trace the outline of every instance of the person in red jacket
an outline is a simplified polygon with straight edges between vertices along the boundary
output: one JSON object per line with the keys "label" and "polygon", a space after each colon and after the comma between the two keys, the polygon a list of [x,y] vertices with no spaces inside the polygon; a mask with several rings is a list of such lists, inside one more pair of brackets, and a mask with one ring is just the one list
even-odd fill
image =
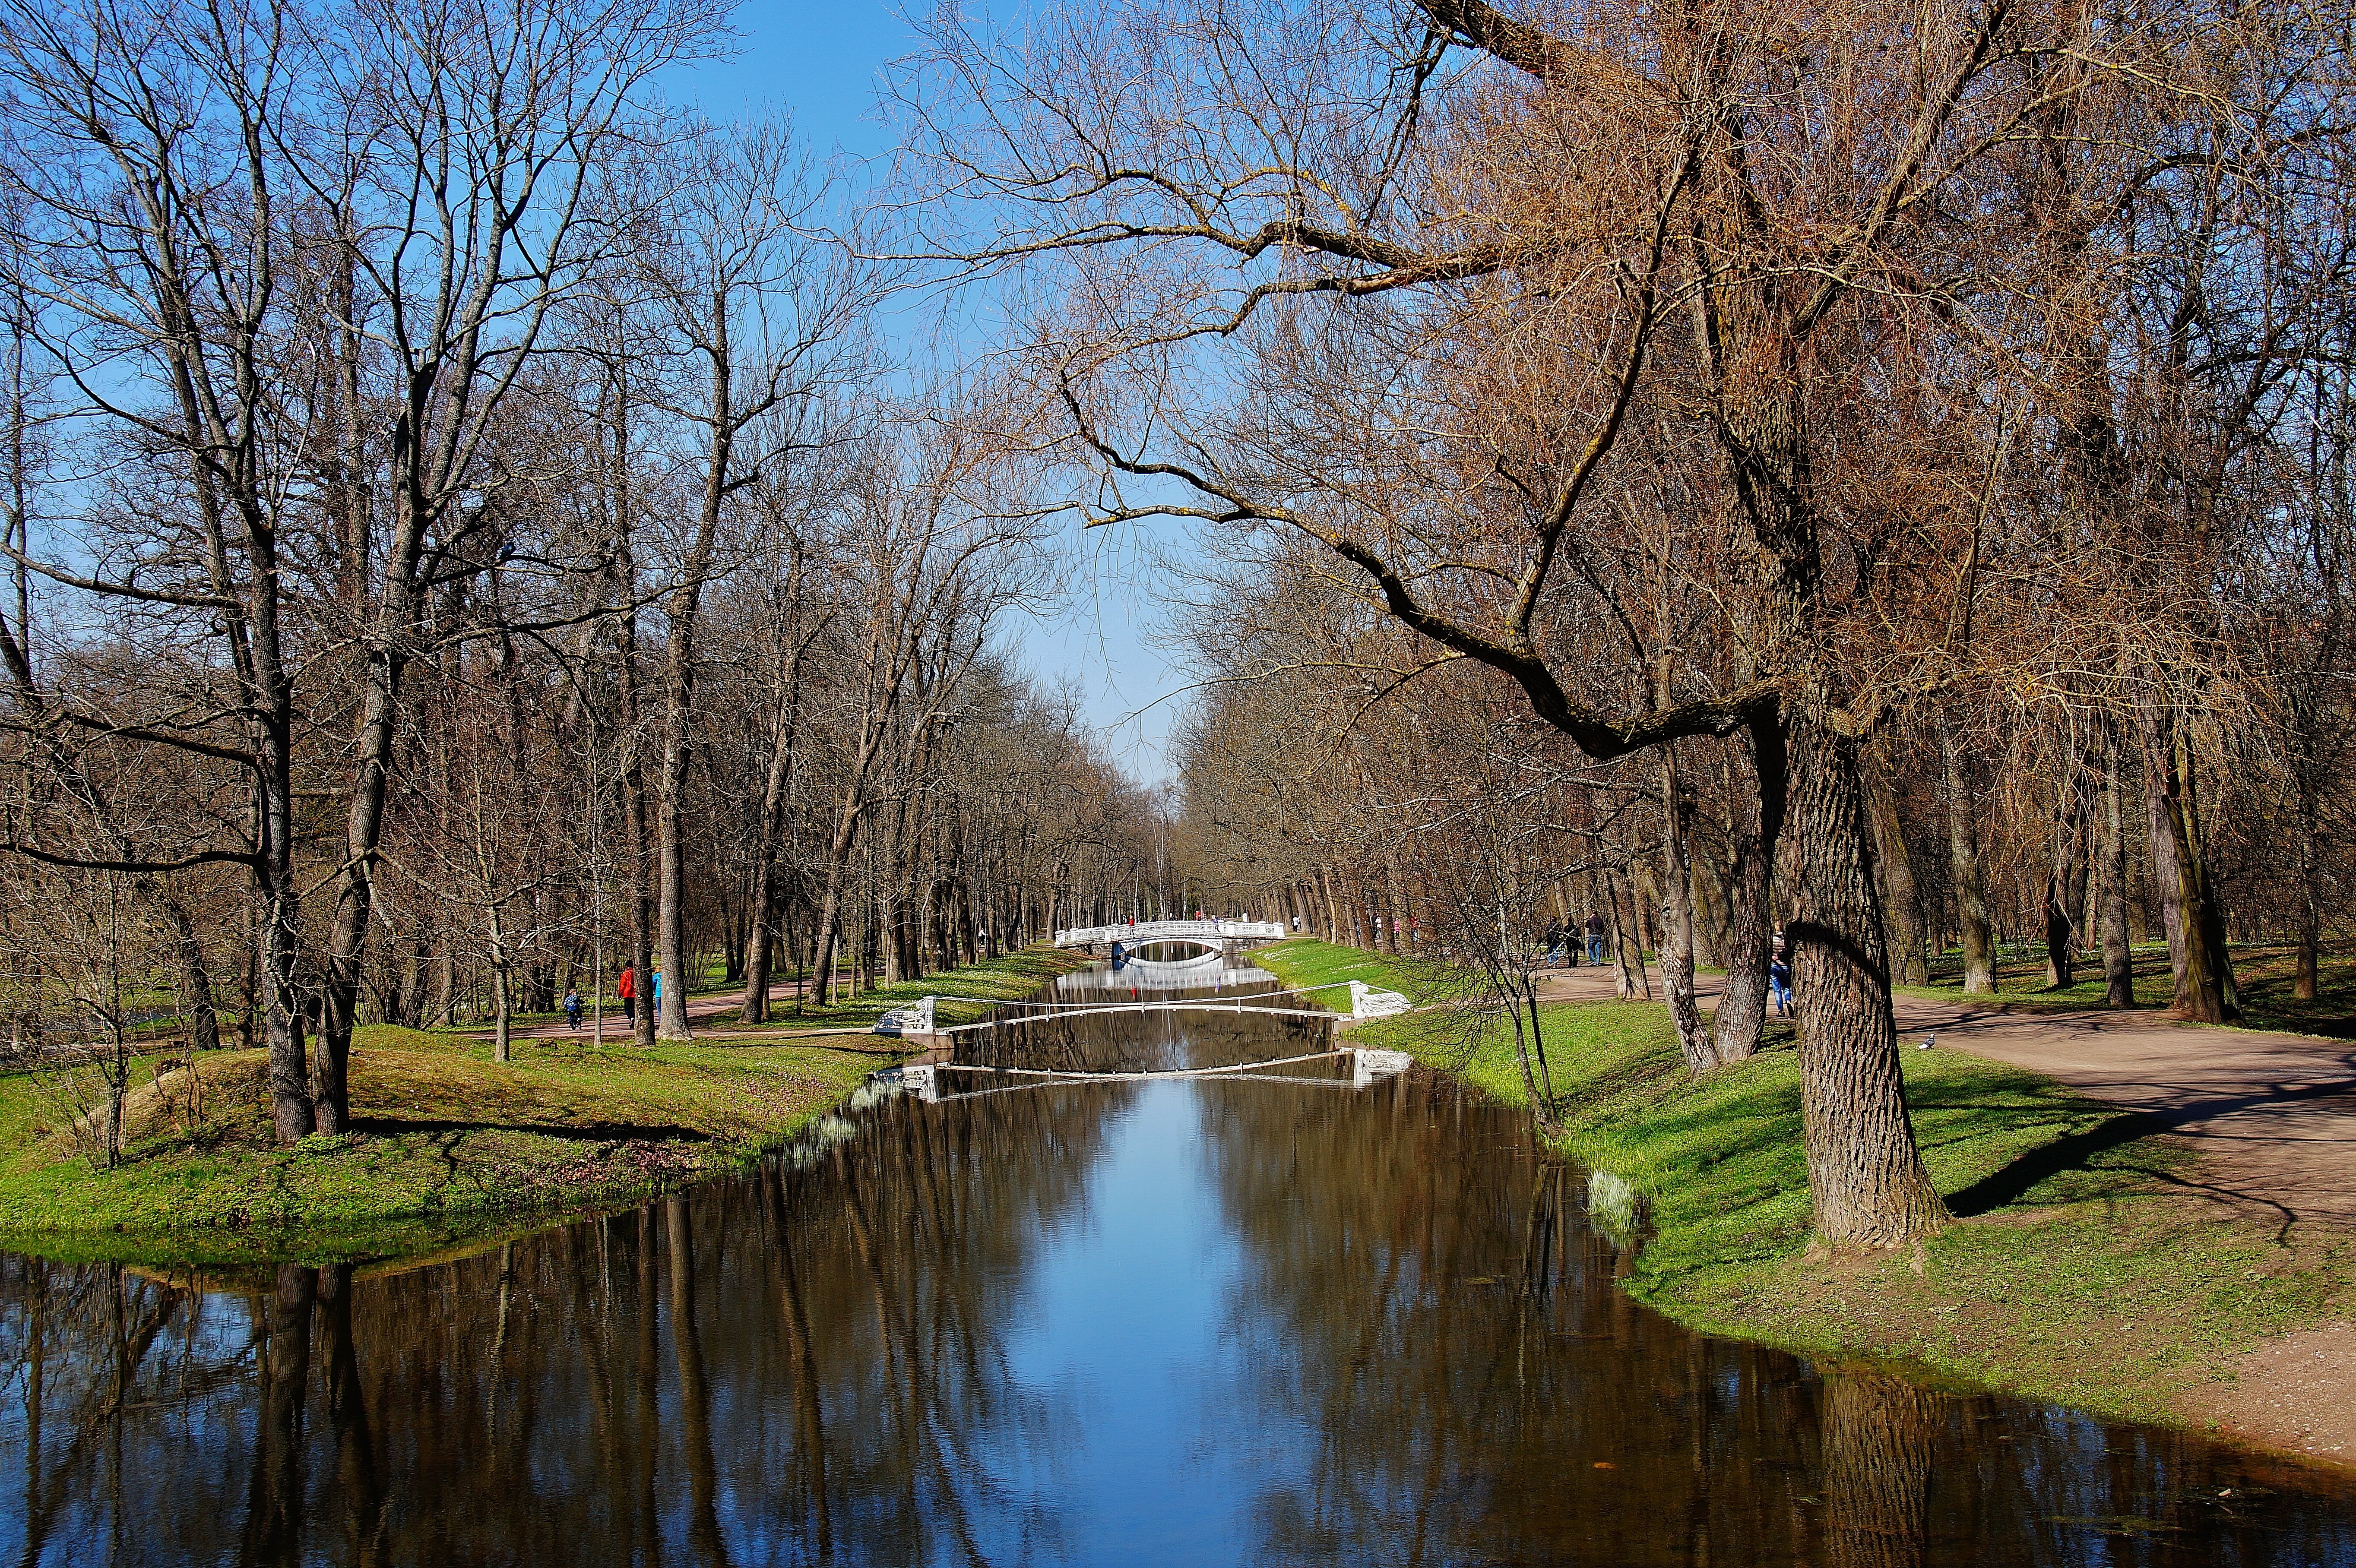
{"label": "person in red jacket", "polygon": [[636,978],[634,965],[626,965],[617,981],[617,990],[622,1005],[626,1021],[634,1021],[635,1015]]}

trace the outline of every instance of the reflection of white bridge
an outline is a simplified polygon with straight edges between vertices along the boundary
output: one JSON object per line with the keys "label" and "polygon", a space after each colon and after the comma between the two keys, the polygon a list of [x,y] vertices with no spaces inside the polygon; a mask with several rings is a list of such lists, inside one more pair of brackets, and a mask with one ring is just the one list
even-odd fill
{"label": "reflection of white bridge", "polygon": [[1204,919],[1141,921],[1103,926],[1055,931],[1055,947],[1098,946],[1119,941],[1129,946],[1169,941],[1215,944],[1236,940],[1274,940],[1290,934],[1283,923]]}
{"label": "reflection of white bridge", "polygon": [[1055,986],[1058,994],[1180,989],[1275,988],[1279,978],[1269,971],[1256,968],[1227,969],[1223,954],[1210,953],[1193,960],[1167,963],[1130,960],[1116,970],[1088,969],[1058,976]]}

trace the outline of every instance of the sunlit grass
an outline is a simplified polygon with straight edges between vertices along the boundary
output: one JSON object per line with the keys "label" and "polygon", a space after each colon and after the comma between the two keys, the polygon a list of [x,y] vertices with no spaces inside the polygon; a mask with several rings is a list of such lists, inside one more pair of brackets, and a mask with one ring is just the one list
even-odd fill
{"label": "sunlit grass", "polygon": [[170,1105],[151,1092],[134,1103],[128,1157],[116,1169],[101,1169],[71,1148],[32,1072],[0,1074],[0,1235],[28,1251],[187,1263],[380,1256],[435,1244],[524,1212],[606,1205],[735,1168],[834,1104],[876,1066],[875,1058],[809,1047],[529,1050],[503,1068],[482,1051],[437,1039],[411,1050],[363,1039],[350,1059],[354,1135],[273,1147],[262,1051],[220,1051],[202,1059],[203,1094],[192,1116],[184,1078]]}

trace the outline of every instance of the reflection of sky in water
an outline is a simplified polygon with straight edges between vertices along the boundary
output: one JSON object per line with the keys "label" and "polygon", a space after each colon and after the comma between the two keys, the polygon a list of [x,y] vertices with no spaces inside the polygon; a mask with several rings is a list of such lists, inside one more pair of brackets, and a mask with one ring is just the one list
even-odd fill
{"label": "reflection of sky in water", "polygon": [[[271,1295],[187,1294],[136,1276],[0,1258],[0,1557],[31,1563],[187,1562],[956,1564],[1767,1563],[2356,1563],[2356,1509],[2340,1483],[2169,1435],[1986,1397],[1930,1393],[1890,1376],[1819,1373],[1775,1351],[1688,1336],[1613,1287],[1633,1256],[1615,1227],[1590,1223],[1588,1176],[1536,1159],[1521,1118],[1427,1078],[1370,1088],[1215,1081],[1045,1084],[922,1103],[872,1093],[760,1177],[351,1286],[341,1319],[326,1303],[286,1315]],[[1109,1051],[1274,1055],[1283,1021],[1199,1015],[1097,1020]],[[28,1453],[31,1349],[40,1349],[42,1445]]]}
{"label": "reflection of sky in water", "polygon": [[1051,1478],[1071,1563],[1238,1563],[1249,1560],[1248,1542],[1231,1503],[1266,1483],[1287,1445],[1269,1442],[1248,1410],[1205,1411],[1203,1394],[1226,1386],[1234,1349],[1224,1333],[1221,1307],[1245,1263],[1205,1185],[1191,1087],[1168,1082],[1146,1086],[1119,1121],[1093,1178],[1086,1217],[1049,1237],[1029,1294],[1038,1314],[1017,1329],[1009,1345],[1011,1374],[1077,1418],[1086,1433]]}

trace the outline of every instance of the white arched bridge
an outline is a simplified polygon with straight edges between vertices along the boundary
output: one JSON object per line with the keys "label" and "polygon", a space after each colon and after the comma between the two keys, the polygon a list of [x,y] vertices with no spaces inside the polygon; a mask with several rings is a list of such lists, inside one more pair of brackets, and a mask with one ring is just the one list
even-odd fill
{"label": "white arched bridge", "polygon": [[1102,946],[1117,941],[1131,946],[1164,942],[1183,942],[1216,945],[1231,941],[1277,940],[1290,934],[1282,922],[1212,919],[1190,920],[1164,920],[1124,922],[1115,924],[1055,931],[1054,944],[1057,948]]}

